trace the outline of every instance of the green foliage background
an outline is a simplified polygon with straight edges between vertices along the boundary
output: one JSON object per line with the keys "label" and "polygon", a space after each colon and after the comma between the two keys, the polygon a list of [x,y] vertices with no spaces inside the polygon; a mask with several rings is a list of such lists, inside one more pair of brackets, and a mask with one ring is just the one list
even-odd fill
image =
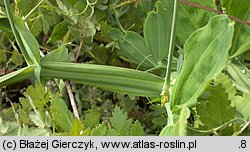
{"label": "green foliage background", "polygon": [[[9,9],[5,3],[0,1],[0,77],[0,135],[35,135],[108,136],[180,135],[249,135],[250,105],[250,26],[246,24],[230,19],[227,15],[233,16],[243,21],[250,22],[250,2],[246,0],[187,0],[190,2],[225,13],[226,15],[218,15],[214,12],[178,2],[176,24],[173,20],[175,0],[32,0],[18,0],[14,2],[10,1]],[[73,94],[79,118],[75,114],[70,100],[69,91]],[[170,69],[171,73],[170,82],[166,82],[167,78],[166,69]],[[173,55],[169,57],[171,50],[171,43],[174,44]],[[175,35],[175,42],[170,39],[171,32]],[[173,24],[176,30],[172,29]]]}

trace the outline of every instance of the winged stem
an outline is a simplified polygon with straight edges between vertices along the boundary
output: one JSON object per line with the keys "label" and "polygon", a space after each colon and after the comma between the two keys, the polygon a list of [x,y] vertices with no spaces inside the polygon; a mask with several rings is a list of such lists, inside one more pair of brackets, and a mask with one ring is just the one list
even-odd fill
{"label": "winged stem", "polygon": [[175,36],[176,28],[177,12],[177,1],[179,0],[174,0],[174,6],[172,20],[171,32],[170,36],[169,49],[167,65],[166,73],[164,84],[163,86],[161,96],[162,94],[162,100],[166,100],[161,102],[163,103],[163,104],[167,102],[169,97],[168,98],[169,94],[170,80],[172,64],[173,55],[175,43]]}

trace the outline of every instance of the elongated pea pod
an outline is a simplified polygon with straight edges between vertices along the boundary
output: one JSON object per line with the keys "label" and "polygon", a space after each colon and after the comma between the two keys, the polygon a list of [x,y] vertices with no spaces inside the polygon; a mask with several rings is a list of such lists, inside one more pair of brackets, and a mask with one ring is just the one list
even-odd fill
{"label": "elongated pea pod", "polygon": [[61,62],[45,62],[41,64],[42,69],[41,74],[42,77],[48,77],[65,79],[74,81],[75,82],[93,86],[100,87],[107,90],[139,96],[156,97],[160,95],[162,86],[164,82],[163,79],[155,75],[141,71],[124,68],[109,66],[100,65],[86,64],[67,63]]}

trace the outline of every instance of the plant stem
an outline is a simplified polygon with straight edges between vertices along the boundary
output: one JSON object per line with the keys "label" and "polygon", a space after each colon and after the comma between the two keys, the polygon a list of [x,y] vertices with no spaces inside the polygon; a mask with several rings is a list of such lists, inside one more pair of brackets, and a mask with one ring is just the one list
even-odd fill
{"label": "plant stem", "polygon": [[169,102],[165,104],[166,112],[167,110],[168,120],[168,125],[173,123],[173,115],[171,110],[171,106]]}
{"label": "plant stem", "polygon": [[119,20],[119,18],[117,12],[114,10],[113,10],[116,22],[118,26],[123,33],[126,33],[126,31],[121,24]]}
{"label": "plant stem", "polygon": [[8,102],[10,102],[13,113],[15,118],[18,125],[21,125],[19,119],[19,117],[15,109],[12,101],[7,97],[6,100]]}
{"label": "plant stem", "polygon": [[22,19],[25,21],[26,21],[29,16],[44,2],[44,0],[41,0],[28,14]]}
{"label": "plant stem", "polygon": [[65,83],[69,97],[70,101],[73,111],[75,117],[79,120],[80,119],[77,109],[76,104],[72,91],[71,87],[68,81],[65,81]]}
{"label": "plant stem", "polygon": [[200,130],[193,128],[189,126],[187,128],[190,130],[201,133],[216,133],[217,131],[226,127],[232,123],[236,121],[240,121],[238,120],[246,122],[244,121],[246,120],[239,118],[235,118],[233,119],[232,119],[224,124],[221,125],[215,128],[207,130]]}
{"label": "plant stem", "polygon": [[171,30],[169,46],[169,50],[168,57],[166,73],[165,79],[161,95],[164,95],[166,91],[167,92],[169,91],[170,83],[171,71],[172,65],[173,51],[174,53],[175,39],[176,24],[177,14],[177,1],[179,0],[174,0],[174,5],[173,14]]}
{"label": "plant stem", "polygon": [[[213,12],[217,14],[225,14],[227,13],[220,12],[222,11],[217,10],[204,6],[194,3],[185,1],[186,0],[179,0],[179,2],[184,4],[187,5],[203,9],[208,11]],[[231,16],[227,14],[228,15],[229,19],[230,17],[231,19],[236,21],[250,26],[250,22],[245,21],[233,16]]]}
{"label": "plant stem", "polygon": [[83,45],[83,39],[80,43],[80,45],[77,52],[74,62],[75,64],[77,62],[81,49]]}
{"label": "plant stem", "polygon": [[244,132],[249,125],[250,127],[250,118],[249,121],[246,123],[245,124],[241,129],[240,131],[234,134],[234,136],[237,136],[243,133],[243,130]]}

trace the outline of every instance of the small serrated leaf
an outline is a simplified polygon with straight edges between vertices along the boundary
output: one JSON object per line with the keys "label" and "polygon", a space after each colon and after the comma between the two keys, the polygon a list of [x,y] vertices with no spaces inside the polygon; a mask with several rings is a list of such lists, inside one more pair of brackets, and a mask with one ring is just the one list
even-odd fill
{"label": "small serrated leaf", "polygon": [[233,105],[236,107],[237,111],[238,111],[243,115],[246,120],[248,120],[250,117],[250,92],[246,93],[242,96],[244,97],[238,96],[236,96],[234,101],[232,101]]}
{"label": "small serrated leaf", "polygon": [[83,123],[79,120],[76,118],[74,118],[74,122],[73,120],[72,126],[69,132],[67,133],[66,134],[66,135],[71,136],[77,136],[81,135],[82,130],[83,132],[84,127]]}
{"label": "small serrated leaf", "polygon": [[50,134],[50,132],[48,130],[40,128],[22,128],[20,134],[20,136],[49,136]]}
{"label": "small serrated leaf", "polygon": [[92,128],[91,135],[94,136],[105,136],[107,132],[107,125],[105,123],[101,123],[103,124],[100,124],[93,129]]}
{"label": "small serrated leaf", "polygon": [[21,97],[20,99],[19,97],[19,102],[21,103],[22,109],[28,113],[29,113],[32,108],[30,104],[29,105],[29,101],[25,98]]}
{"label": "small serrated leaf", "polygon": [[127,135],[128,132],[130,127],[131,127],[132,121],[130,118],[129,120],[126,112],[123,112],[123,110],[117,106],[116,106],[113,112],[112,113],[112,118],[110,118],[110,120],[112,127],[114,127],[118,134],[118,135],[123,136]]}
{"label": "small serrated leaf", "polygon": [[51,108],[52,118],[58,127],[59,127],[64,131],[68,131],[70,130],[72,126],[72,122],[70,117],[70,113],[66,104],[63,100],[52,93],[50,93],[51,103]]}
{"label": "small serrated leaf", "polygon": [[29,123],[29,118],[27,112],[20,108],[19,108],[17,112],[18,112],[18,114],[19,118],[22,123],[27,124]]}
{"label": "small serrated leaf", "polygon": [[40,116],[34,113],[30,113],[29,116],[30,120],[38,127],[40,128],[44,128],[45,126],[44,122],[42,121],[44,120],[41,120]]}
{"label": "small serrated leaf", "polygon": [[14,50],[11,57],[11,61],[17,65],[22,65],[24,60],[23,59],[22,55],[18,52],[19,51]]}
{"label": "small serrated leaf", "polygon": [[119,136],[119,134],[116,130],[112,128],[113,129],[108,129],[106,136]]}
{"label": "small serrated leaf", "polygon": [[38,84],[37,81],[35,86],[29,86],[27,89],[25,94],[24,94],[27,99],[27,94],[31,98],[36,108],[38,108],[38,110],[43,108],[45,105],[49,100],[49,98],[44,87],[45,86],[42,86],[39,82]]}
{"label": "small serrated leaf", "polygon": [[222,84],[224,89],[225,89],[225,91],[228,95],[229,100],[232,100],[232,102],[236,94],[236,88],[233,83],[229,78],[228,76],[223,73],[219,73],[221,74],[218,74],[215,80],[216,84],[219,85],[217,84]]}
{"label": "small serrated leaf", "polygon": [[138,120],[134,122],[134,125],[133,123],[130,129],[129,134],[131,136],[144,136],[145,134],[142,126],[141,125],[141,124]]}
{"label": "small serrated leaf", "polygon": [[205,128],[207,129],[211,129],[219,126],[229,121],[235,117],[236,110],[232,107],[231,108],[231,103],[229,99],[228,101],[228,96],[225,91],[225,89],[221,86],[223,85],[217,85],[215,86],[210,88],[209,91],[211,91],[210,97],[209,98],[207,102],[203,102],[197,105],[197,112],[199,116],[200,114],[200,119],[204,125]]}
{"label": "small serrated leaf", "polygon": [[96,125],[99,124],[100,120],[100,113],[98,111],[92,110],[91,109],[90,113],[87,113],[85,119],[84,118],[84,123],[85,127],[87,127],[88,129],[88,127],[92,128]]}

